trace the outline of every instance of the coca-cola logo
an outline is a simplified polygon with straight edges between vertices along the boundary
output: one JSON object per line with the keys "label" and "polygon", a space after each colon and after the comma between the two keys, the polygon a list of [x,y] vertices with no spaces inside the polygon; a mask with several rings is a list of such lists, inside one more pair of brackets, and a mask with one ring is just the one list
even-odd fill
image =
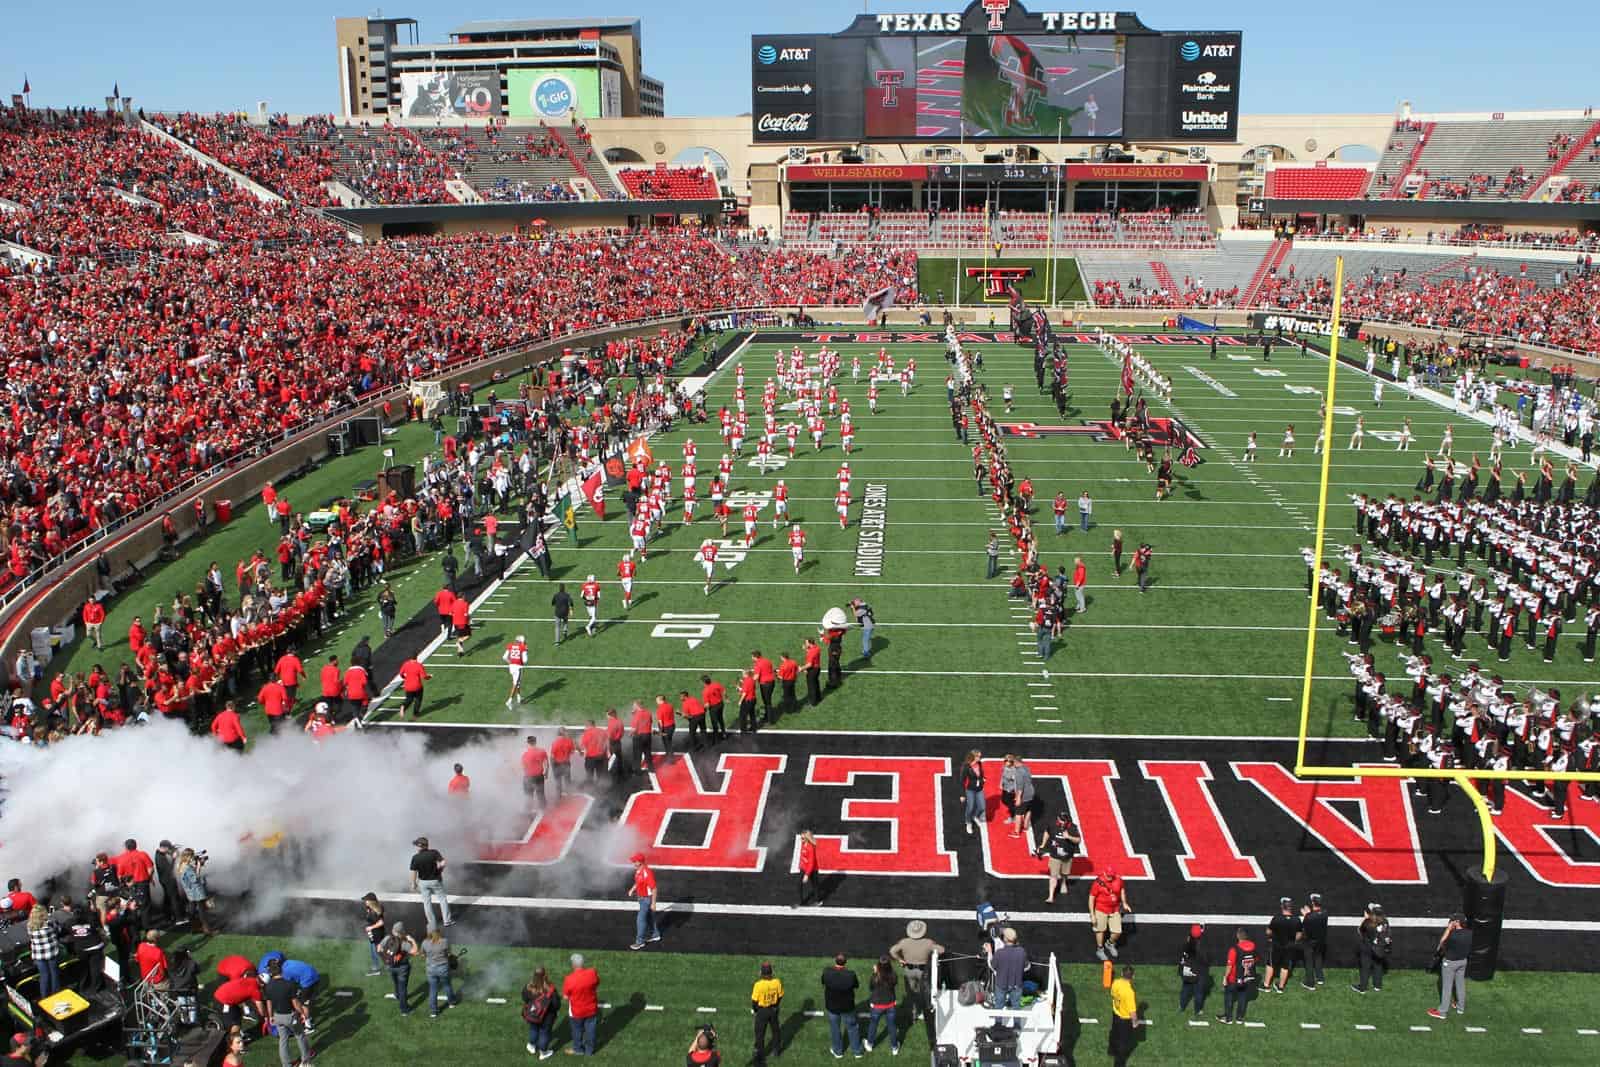
{"label": "coca-cola logo", "polygon": [[793,112],[786,115],[776,115],[769,113],[763,113],[758,118],[756,128],[758,133],[784,133],[791,134],[808,133],[811,127],[812,113],[804,112]]}

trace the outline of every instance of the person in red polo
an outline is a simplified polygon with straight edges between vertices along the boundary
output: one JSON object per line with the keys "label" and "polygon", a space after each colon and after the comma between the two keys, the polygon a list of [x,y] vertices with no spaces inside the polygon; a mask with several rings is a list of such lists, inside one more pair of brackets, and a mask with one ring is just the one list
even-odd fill
{"label": "person in red polo", "polygon": [[654,772],[654,766],[652,745],[653,723],[651,712],[641,703],[635,702],[630,717],[630,728],[632,735],[632,766],[635,770],[642,766],[649,771]]}
{"label": "person in red polo", "polygon": [[343,697],[352,721],[360,721],[364,719],[370,700],[370,680],[367,670],[359,664],[352,664],[345,672],[343,678]]}
{"label": "person in red polo", "polygon": [[597,782],[601,773],[604,769],[609,751],[609,744],[604,730],[590,718],[580,736],[578,746],[584,756],[585,783],[591,785]]}
{"label": "person in red polo", "polygon": [[799,904],[803,906],[813,901],[821,905],[821,892],[818,880],[819,868],[816,843],[813,833],[809,828],[801,831],[798,840],[797,866],[800,880],[799,889]]}
{"label": "person in red polo", "polygon": [[254,973],[247,972],[225,982],[213,993],[213,998],[221,1007],[225,1025],[243,1027],[246,1007],[252,1007],[259,1019],[266,1020],[266,1007],[260,982]]}
{"label": "person in red polo", "polygon": [[1122,935],[1122,914],[1131,910],[1122,876],[1109,864],[1100,871],[1089,891],[1089,902],[1091,922],[1097,945],[1097,957],[1103,961],[1118,956],[1117,942]]}
{"label": "person in red polo", "polygon": [[222,710],[215,715],[210,726],[210,732],[223,746],[240,753],[244,752],[248,740],[238,713],[233,702],[229,701]]}
{"label": "person in red polo", "polygon": [[269,734],[275,734],[284,720],[289,706],[288,694],[284,685],[277,678],[269,678],[258,692],[257,700],[268,720]]}
{"label": "person in red polo", "polygon": [[769,725],[773,722],[773,712],[772,697],[776,680],[776,674],[773,662],[757,650],[752,652],[752,664],[751,671],[759,687],[764,709],[763,722]]}
{"label": "person in red polo", "polygon": [[279,657],[274,669],[277,679],[283,686],[287,696],[289,708],[292,711],[297,695],[299,685],[305,681],[307,676],[303,663],[293,650],[289,650]]}
{"label": "person in red polo", "polygon": [[545,788],[549,762],[549,753],[540,743],[536,735],[526,736],[526,745],[520,757],[523,774],[523,790],[525,795],[531,798],[533,806],[539,811],[543,811],[547,803]]}
{"label": "person in red polo", "polygon": [[130,838],[124,841],[124,850],[111,858],[110,862],[119,879],[133,884],[134,890],[142,905],[148,905],[155,866],[152,856],[139,848],[136,839]]}
{"label": "person in red polo", "polygon": [[455,641],[457,656],[464,656],[467,641],[471,636],[471,625],[469,603],[464,597],[455,597],[451,605],[451,634]]}
{"label": "person in red polo", "polygon": [[81,618],[84,625],[86,639],[92,640],[97,651],[103,649],[101,629],[106,617],[106,611],[104,607],[98,600],[91,598],[84,605],[81,612]]}
{"label": "person in red polo", "polygon": [[638,911],[636,919],[636,936],[629,949],[640,950],[648,943],[660,942],[661,938],[655,915],[658,895],[658,886],[654,875],[646,863],[643,853],[636,852],[629,858],[634,867],[633,885],[628,889],[628,895],[636,898],[638,902]]}
{"label": "person in red polo", "polygon": [[336,655],[330,655],[326,664],[321,668],[319,676],[320,699],[328,704],[330,711],[338,709],[341,701],[343,690],[343,671]]}
{"label": "person in red polo", "polygon": [[422,708],[425,681],[430,680],[431,676],[420,661],[414,656],[401,663],[398,673],[404,695],[400,716],[405,719],[413,708],[419,716]]}
{"label": "person in red polo", "polygon": [[168,975],[169,962],[166,954],[158,942],[159,934],[154,930],[147,930],[137,947],[134,954],[141,980],[149,984],[152,988],[163,991],[167,990],[170,986]]}
{"label": "person in red polo", "polygon": [[470,790],[470,778],[466,775],[462,764],[456,762],[453,766],[453,776],[447,784],[447,794],[455,796],[466,796]]}
{"label": "person in red polo", "polygon": [[448,587],[440,589],[433,597],[433,601],[440,623],[441,637],[448,637],[450,631],[452,612],[456,596]]}
{"label": "person in red polo", "polygon": [[571,790],[572,762],[576,747],[566,728],[559,727],[550,747],[551,774],[556,790],[558,800]]}

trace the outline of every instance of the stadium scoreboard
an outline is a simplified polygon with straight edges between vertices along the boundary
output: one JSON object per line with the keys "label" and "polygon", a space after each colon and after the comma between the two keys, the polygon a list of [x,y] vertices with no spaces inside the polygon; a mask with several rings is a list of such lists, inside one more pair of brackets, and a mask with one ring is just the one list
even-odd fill
{"label": "stadium scoreboard", "polygon": [[1162,32],[1145,26],[1134,13],[1109,11],[1026,11],[1017,0],[974,0],[964,11],[858,15],[846,30],[832,35],[759,35],[752,38],[752,135],[755,143],[898,141],[1235,141],[1243,34],[1233,31]]}

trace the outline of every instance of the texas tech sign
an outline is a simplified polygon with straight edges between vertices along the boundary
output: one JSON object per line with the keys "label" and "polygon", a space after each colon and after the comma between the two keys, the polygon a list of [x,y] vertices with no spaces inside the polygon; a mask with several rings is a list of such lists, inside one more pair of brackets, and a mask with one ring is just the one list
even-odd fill
{"label": "texas tech sign", "polygon": [[979,279],[983,282],[986,301],[1008,299],[1008,290],[1033,274],[1033,268],[1029,266],[985,266],[967,266],[964,271],[967,278]]}
{"label": "texas tech sign", "polygon": [[[964,833],[955,781],[965,740],[768,732],[757,750],[731,750],[659,762],[653,775],[639,774],[612,824],[588,794],[569,794],[536,819],[522,838],[485,845],[480,858],[535,873],[581,855],[585,862],[625,866],[629,852],[642,848],[656,869],[693,875],[713,898],[758,897],[773,885],[786,893],[800,829],[813,829],[822,872],[847,877],[842,904],[858,893],[865,907],[873,899],[870,878],[895,877],[897,900],[913,905],[961,899],[963,893],[1041,876],[1045,865],[1009,832],[997,791],[1004,749],[1018,750],[1032,771],[1038,794],[1040,826],[1065,807],[1080,827],[1084,845],[1072,872],[1085,877],[1110,866],[1139,887],[1141,910],[1233,911],[1240,894],[1318,891],[1354,904],[1380,898],[1397,915],[1407,908],[1426,913],[1451,886],[1478,843],[1477,820],[1462,797],[1434,817],[1399,778],[1305,781],[1291,774],[1292,742],[1209,738],[1147,741],[1123,738],[1020,739],[988,746],[989,817],[975,836]],[[1513,881],[1541,883],[1514,893],[1514,912],[1554,918],[1593,908],[1600,885],[1600,856],[1571,840],[1600,840],[1600,805],[1576,799],[1561,819],[1513,788],[1496,825]],[[1325,758],[1348,763],[1367,749],[1360,743],[1329,743]]]}
{"label": "texas tech sign", "polygon": [[[852,31],[868,30],[881,34],[995,33],[1012,32],[1076,34],[1081,33],[1116,33],[1119,28],[1119,13],[1114,11],[1061,11],[1029,12],[1016,0],[976,0],[961,12],[937,12],[869,15],[858,16]],[[1126,29],[1129,22],[1137,24],[1137,16],[1128,14],[1121,28]]]}

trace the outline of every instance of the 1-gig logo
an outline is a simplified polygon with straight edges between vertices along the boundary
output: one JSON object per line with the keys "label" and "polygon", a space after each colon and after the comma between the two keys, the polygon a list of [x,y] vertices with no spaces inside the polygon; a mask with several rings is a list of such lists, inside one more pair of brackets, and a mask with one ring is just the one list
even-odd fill
{"label": "1-gig logo", "polygon": [[1180,88],[1182,92],[1197,101],[1211,101],[1233,93],[1233,86],[1228,82],[1220,78],[1215,72],[1207,71],[1200,74],[1192,80],[1181,83]]}
{"label": "1-gig logo", "polygon": [[1226,131],[1229,127],[1231,114],[1228,110],[1218,111],[1182,109],[1180,129],[1184,131]]}
{"label": "1-gig logo", "polygon": [[757,134],[803,136],[811,133],[814,114],[810,112],[793,112],[786,114],[764,113],[756,118],[756,130]]}

